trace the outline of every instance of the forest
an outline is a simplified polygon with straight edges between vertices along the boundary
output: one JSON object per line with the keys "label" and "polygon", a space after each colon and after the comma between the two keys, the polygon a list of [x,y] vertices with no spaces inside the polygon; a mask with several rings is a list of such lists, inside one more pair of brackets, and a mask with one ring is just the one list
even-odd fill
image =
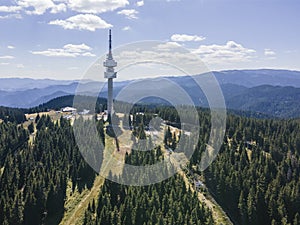
{"label": "forest", "polygon": [[[176,175],[162,182],[146,186],[133,186],[121,185],[111,181],[109,179],[105,181],[97,201],[97,206],[93,201],[88,207],[85,213],[84,224],[105,224],[109,225],[128,224],[156,225],[171,224],[185,224],[189,225],[196,224],[214,224],[211,212],[207,207],[200,203],[197,197],[196,192],[192,192],[185,184],[181,175]],[[159,147],[150,153],[137,150],[133,150],[130,154],[126,155],[125,162],[132,165],[144,165],[154,163],[164,157]]]}
{"label": "forest", "polygon": [[[287,120],[279,119],[264,119],[250,118],[231,115],[227,116],[227,128],[222,147],[215,161],[204,171],[197,171],[201,158],[201,154],[205,149],[205,145],[208,139],[208,132],[210,128],[208,114],[199,112],[200,123],[201,125],[200,140],[190,161],[190,169],[195,168],[194,171],[204,176],[206,184],[210,191],[236,224],[291,224],[295,225],[300,223],[300,181],[299,177],[300,169],[300,139],[299,135],[300,129],[300,123],[299,119],[291,119]],[[180,119],[176,115],[176,111],[168,108],[159,111],[162,118],[176,122]]]}
{"label": "forest", "polygon": [[95,176],[95,172],[86,164],[76,146],[70,122],[62,118],[56,123],[52,122],[49,116],[41,116],[36,122],[36,127],[37,131],[35,139],[30,141],[30,134],[28,130],[14,123],[4,122],[0,123],[0,155],[1,159],[0,164],[1,169],[0,178],[0,188],[1,192],[0,203],[0,224],[26,224],[30,225],[39,224],[58,224],[62,218],[64,211],[64,205],[67,181],[71,179],[74,189],[76,185],[79,189],[91,186]]}
{"label": "forest", "polygon": [[[213,163],[204,171],[198,170],[201,157],[209,137],[210,125],[210,117],[209,110],[198,108],[200,128],[199,140],[188,166],[194,173],[199,174],[209,191],[230,217],[234,224],[285,224],[296,225],[300,224],[300,181],[299,177],[300,131],[300,120],[266,119],[250,118],[228,114],[226,132],[221,150]],[[38,116],[33,128],[25,127],[20,119],[12,116],[15,112],[5,109],[9,120],[0,120],[0,224],[59,224],[64,216],[67,184],[71,181],[73,189],[90,189],[97,175],[91,167],[86,163],[78,150],[70,121],[62,118],[53,122],[49,116]],[[121,185],[105,179],[97,198],[91,201],[85,212],[83,224],[215,224],[210,210],[200,201],[192,190],[186,186],[181,175],[176,175],[160,183],[139,187]],[[167,106],[149,107],[139,106],[132,111],[133,119],[128,115],[123,118],[128,120],[136,139],[143,139],[151,118],[157,116],[166,121],[167,126],[180,128],[180,119],[175,109]],[[165,158],[165,154],[158,145],[151,152],[134,151],[126,153],[125,162],[134,165],[152,164]],[[186,139],[181,149],[189,144],[189,136],[176,134],[166,128],[164,144],[174,150],[180,138]],[[105,145],[105,124],[101,120],[96,122],[99,135]],[[84,128],[89,121],[78,119],[78,126]],[[136,115],[136,111],[144,113]]]}

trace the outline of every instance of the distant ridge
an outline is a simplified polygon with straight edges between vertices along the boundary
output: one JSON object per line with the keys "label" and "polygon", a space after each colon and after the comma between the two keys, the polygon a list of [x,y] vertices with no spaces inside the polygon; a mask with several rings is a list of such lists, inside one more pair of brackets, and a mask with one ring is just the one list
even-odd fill
{"label": "distant ridge", "polygon": [[55,85],[65,85],[78,81],[64,80],[42,79],[22,78],[0,78],[0,90],[5,91],[19,91],[37,88],[44,88]]}
{"label": "distant ridge", "polygon": [[[213,72],[220,84],[228,108],[235,110],[242,110],[275,117],[289,118],[294,117],[300,117],[300,104],[298,103],[300,98],[300,71],[260,69],[258,70],[232,70]],[[14,78],[0,78],[0,105],[4,106],[20,108],[27,108],[34,107],[49,101],[54,98],[66,95],[74,95],[78,85],[78,81],[41,80]],[[171,76],[167,77],[182,87],[191,97],[195,105],[204,107],[208,107],[208,103],[204,94],[198,87],[190,76]],[[81,95],[106,97],[106,84],[99,95],[99,87],[103,86],[103,83],[92,81],[84,81],[81,90]],[[122,81],[120,82],[115,82],[114,89],[115,96],[131,81]],[[157,99],[149,98],[144,101],[149,102],[154,101],[155,104],[165,104]],[[196,77],[202,75],[194,75]]]}
{"label": "distant ridge", "polygon": [[[249,69],[245,70],[234,70],[212,71],[212,72],[220,83],[230,83],[240,85],[247,87],[252,87],[266,84],[276,86],[287,86],[300,87],[300,71],[291,70],[259,69]],[[72,83],[78,83],[79,80],[63,80],[43,79],[21,78],[0,78],[0,91],[18,91],[32,89],[37,88],[42,89],[50,86],[57,85],[68,85]],[[96,81],[90,80],[80,80],[81,84],[82,83],[91,83]],[[125,82],[119,82],[117,80],[116,84]]]}
{"label": "distant ridge", "polygon": [[283,86],[287,86],[300,87],[300,71],[283,70],[265,69],[259,69],[257,70],[237,70],[215,71],[213,72],[217,79],[221,83],[230,83],[240,85],[247,87],[253,87],[263,85]]}

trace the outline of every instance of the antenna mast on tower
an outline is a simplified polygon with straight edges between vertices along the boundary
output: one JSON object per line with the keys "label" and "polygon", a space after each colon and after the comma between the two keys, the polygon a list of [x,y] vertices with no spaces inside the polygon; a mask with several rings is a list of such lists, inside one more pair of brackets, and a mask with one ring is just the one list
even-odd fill
{"label": "antenna mast on tower", "polygon": [[117,71],[116,73],[113,68],[117,66],[117,62],[113,59],[112,50],[112,41],[111,28],[109,31],[109,51],[107,55],[107,57],[103,64],[106,69],[106,70],[104,73],[104,77],[108,79],[108,88],[107,107],[107,113],[110,117],[113,111],[113,78],[116,78]]}

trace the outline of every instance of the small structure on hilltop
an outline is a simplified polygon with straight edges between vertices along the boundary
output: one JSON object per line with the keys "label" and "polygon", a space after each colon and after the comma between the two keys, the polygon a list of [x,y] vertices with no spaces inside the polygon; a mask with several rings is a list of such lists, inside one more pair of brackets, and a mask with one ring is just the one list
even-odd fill
{"label": "small structure on hilltop", "polygon": [[64,108],[63,108],[60,110],[64,113],[69,113],[76,114],[77,110],[76,108],[70,107],[66,107]]}

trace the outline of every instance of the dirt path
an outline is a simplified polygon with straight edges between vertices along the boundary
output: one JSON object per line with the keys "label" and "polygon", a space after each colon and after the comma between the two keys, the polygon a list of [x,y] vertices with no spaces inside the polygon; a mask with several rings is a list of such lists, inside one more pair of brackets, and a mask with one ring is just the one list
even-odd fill
{"label": "dirt path", "polygon": [[[106,145],[102,167],[103,171],[107,174],[111,169],[114,174],[118,174],[122,172],[125,153],[130,151],[130,144],[125,141],[130,139],[130,131],[123,131],[124,136],[120,138],[121,142],[120,151],[116,151],[116,146],[113,138],[106,137]],[[87,208],[89,203],[93,199],[97,200],[97,197],[105,179],[101,176],[97,176],[95,180],[94,184],[91,190],[85,190],[84,196],[80,196],[81,199],[77,204],[74,199],[75,205],[76,205],[73,209],[66,213],[60,225],[75,225],[81,223],[83,218],[84,213]],[[212,216],[217,224],[229,225],[233,225],[230,219],[214,199],[208,192],[204,195],[203,192],[198,191],[198,197],[199,201],[206,205],[212,212]],[[181,160],[185,160],[181,154],[174,153],[169,156],[166,149],[162,146],[161,146],[165,153],[166,158],[169,157],[173,165],[175,165],[178,169],[179,165],[179,161],[181,165],[182,164]],[[182,176],[187,187],[190,187],[191,191],[195,191],[194,185],[189,181],[186,174],[181,169],[178,173]],[[158,137],[163,139],[162,133]]]}
{"label": "dirt path", "polygon": [[[208,191],[207,191],[204,196],[204,193],[200,191],[197,191],[197,195],[200,202],[207,206],[212,212],[212,214],[213,218],[217,225],[218,224],[229,225],[233,225],[232,221],[230,219],[220,206],[211,195]],[[169,157],[172,164],[177,168],[180,168],[180,164],[182,165],[184,164],[182,163],[187,161],[186,157],[181,153],[173,153],[169,156],[166,153],[166,157]],[[187,176],[185,172],[181,169],[178,173],[182,176],[185,183],[187,187],[189,187],[194,193],[195,189],[195,188],[193,184],[189,181]]]}
{"label": "dirt path", "polygon": [[70,215],[64,218],[60,224],[63,225],[73,225],[77,224],[83,219],[84,213],[88,206],[88,205],[92,200],[93,199],[97,198],[99,192],[104,182],[104,178],[100,176],[97,176],[94,182],[94,184],[91,190],[86,190],[86,192],[82,199],[72,211],[68,213]]}
{"label": "dirt path", "polygon": [[[75,207],[70,211],[66,213],[60,225],[70,225],[81,224],[84,214],[84,213],[87,208],[89,203],[94,199],[95,199],[97,203],[97,198],[105,179],[100,175],[95,178],[94,184],[91,190],[85,190],[84,196],[80,196],[81,200],[77,203],[75,198],[74,201]],[[111,170],[113,174],[118,174],[122,172],[123,168],[123,164],[125,156],[126,151],[129,151],[130,147],[124,145],[120,146],[120,151],[116,151],[117,147],[114,138],[106,136],[106,141],[105,139],[106,146],[103,157],[102,170],[101,168],[102,173],[107,175]],[[129,131],[125,131],[125,134],[130,132]]]}
{"label": "dirt path", "polygon": [[[220,206],[210,194],[207,190],[205,196],[203,192],[199,191],[198,192],[198,197],[199,201],[205,205],[212,211],[212,215],[214,220],[216,223],[216,224],[233,225],[232,221],[230,219]],[[195,189],[194,185],[190,183],[186,175],[183,171],[180,171],[179,174],[182,175],[183,178],[187,186],[189,186],[192,191],[195,191]]]}
{"label": "dirt path", "polygon": [[[205,196],[203,192],[198,191],[198,197],[199,201],[205,205],[212,211],[212,215],[214,220],[216,223],[217,224],[229,225],[233,225],[232,221],[230,219],[227,215],[222,209],[220,205],[218,205],[218,204],[211,195],[207,191],[206,196]],[[192,191],[195,191],[195,187],[189,181],[186,175],[183,171],[180,171],[179,173],[183,178],[187,186],[189,186]]]}

